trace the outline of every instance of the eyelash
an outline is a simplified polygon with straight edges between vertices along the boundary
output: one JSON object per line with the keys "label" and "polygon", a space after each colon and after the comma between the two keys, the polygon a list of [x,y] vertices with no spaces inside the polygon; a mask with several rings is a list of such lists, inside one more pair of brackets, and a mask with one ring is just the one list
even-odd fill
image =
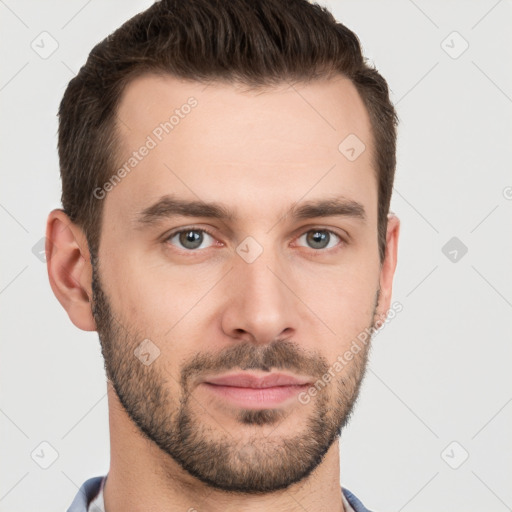
{"label": "eyelash", "polygon": [[[328,233],[337,237],[340,241],[335,247],[328,249],[317,249],[309,248],[313,254],[318,255],[322,253],[331,253],[340,249],[340,245],[345,245],[347,242],[341,235],[334,231],[329,229],[318,227],[313,227],[301,233],[297,238],[297,239],[310,232],[318,231]],[[211,236],[212,238],[217,239],[212,231],[203,227],[189,226],[189,227],[171,232],[170,234],[165,236],[164,242],[168,244],[171,239],[182,233],[191,231],[204,232]],[[205,249],[177,249],[190,254],[199,253]]]}

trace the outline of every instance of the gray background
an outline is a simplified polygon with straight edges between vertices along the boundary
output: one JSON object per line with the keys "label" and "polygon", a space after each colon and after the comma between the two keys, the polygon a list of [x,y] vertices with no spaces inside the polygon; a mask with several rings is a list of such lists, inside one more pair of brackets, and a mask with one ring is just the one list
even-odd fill
{"label": "gray background", "polygon": [[[368,371],[353,419],[341,438],[341,483],[360,497],[366,506],[377,511],[429,511],[433,510],[498,511],[512,510],[512,396],[511,377],[512,241],[510,223],[512,210],[511,135],[512,130],[511,1],[332,1],[327,2],[337,18],[357,33],[368,56],[388,80],[400,117],[398,165],[392,208],[403,221],[393,299],[401,302],[404,310],[375,337]],[[46,269],[37,252],[49,210],[61,205],[56,142],[58,104],[67,84],[85,60],[92,46],[131,16],[150,5],[150,1],[28,1],[0,0],[2,59],[0,82],[1,122],[1,157],[0,222],[3,240],[0,267],[1,346],[0,453],[0,512],[66,510],[84,479],[107,472],[109,465],[108,417],[104,371],[96,333],[85,333],[74,327],[50,290]]]}

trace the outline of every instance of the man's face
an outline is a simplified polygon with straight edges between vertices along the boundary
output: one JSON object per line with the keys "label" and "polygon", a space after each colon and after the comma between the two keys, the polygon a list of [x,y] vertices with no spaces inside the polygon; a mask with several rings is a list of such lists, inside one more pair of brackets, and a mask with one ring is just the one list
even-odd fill
{"label": "man's face", "polygon": [[[347,421],[358,392],[368,354],[367,344],[349,362],[333,372],[334,363],[389,304],[377,304],[380,272],[377,239],[377,184],[373,164],[369,117],[352,83],[342,78],[246,93],[228,84],[208,85],[179,81],[170,77],[144,76],[129,84],[118,110],[119,168],[132,157],[124,177],[106,194],[98,266],[94,273],[94,313],[109,377],[126,412],[144,435],[161,447],[163,460],[170,456],[190,474],[216,488],[248,493],[276,491],[304,478],[315,469]],[[257,378],[278,373],[297,378],[301,386],[279,381],[264,391],[246,387],[248,382],[211,383],[215,378],[243,373]],[[220,218],[210,210],[174,213],[172,200],[216,204],[232,215]],[[352,133],[367,146],[361,154],[339,150],[340,143]],[[330,200],[346,204],[335,211],[313,208],[299,210],[303,205]],[[330,378],[304,401],[305,392],[330,371]]]}

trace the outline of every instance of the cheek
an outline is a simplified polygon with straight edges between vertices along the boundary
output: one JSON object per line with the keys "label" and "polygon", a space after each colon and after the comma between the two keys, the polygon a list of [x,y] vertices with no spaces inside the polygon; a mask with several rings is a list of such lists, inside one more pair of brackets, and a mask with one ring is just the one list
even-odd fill
{"label": "cheek", "polygon": [[364,271],[358,272],[357,268],[344,272],[339,272],[324,279],[316,279],[314,289],[303,289],[301,297],[304,301],[318,317],[328,328],[336,334],[328,337],[332,340],[329,344],[330,358],[334,360],[359,334],[372,325],[376,296],[378,288],[378,270],[365,267]]}
{"label": "cheek", "polygon": [[155,343],[160,342],[163,346],[176,345],[171,342],[181,330],[186,326],[193,329],[195,322],[191,323],[192,318],[204,311],[201,299],[214,283],[214,275],[206,276],[177,269],[173,272],[163,272],[153,267],[148,266],[146,261],[125,261],[117,265],[109,280],[109,293],[115,313],[131,333],[139,337],[152,339]]}

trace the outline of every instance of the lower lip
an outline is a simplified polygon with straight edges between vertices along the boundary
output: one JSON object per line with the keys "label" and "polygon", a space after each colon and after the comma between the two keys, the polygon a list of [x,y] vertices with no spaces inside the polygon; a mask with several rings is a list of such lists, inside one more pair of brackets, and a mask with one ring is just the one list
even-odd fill
{"label": "lower lip", "polygon": [[279,386],[263,388],[255,388],[237,387],[221,385],[216,385],[209,383],[202,383],[203,386],[216,395],[228,400],[242,407],[260,409],[280,405],[294,397],[303,391],[307,390],[310,386],[309,384],[303,385],[299,385]]}

